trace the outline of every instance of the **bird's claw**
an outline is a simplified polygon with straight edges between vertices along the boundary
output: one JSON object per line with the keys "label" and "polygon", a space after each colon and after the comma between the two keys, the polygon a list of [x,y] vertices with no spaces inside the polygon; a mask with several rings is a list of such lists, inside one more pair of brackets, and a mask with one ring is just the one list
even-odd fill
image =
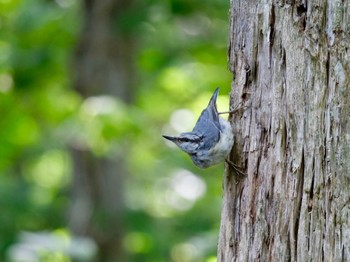
{"label": "bird's claw", "polygon": [[238,176],[243,177],[247,176],[247,175],[243,170],[242,172],[242,167],[239,166],[235,164],[231,161],[228,159],[225,160],[226,162],[233,170]]}

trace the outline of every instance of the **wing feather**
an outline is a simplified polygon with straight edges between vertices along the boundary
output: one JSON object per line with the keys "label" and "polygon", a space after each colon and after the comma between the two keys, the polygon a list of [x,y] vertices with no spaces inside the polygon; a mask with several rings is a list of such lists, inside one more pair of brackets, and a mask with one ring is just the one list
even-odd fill
{"label": "wing feather", "polygon": [[217,88],[211,98],[207,108],[203,110],[192,132],[204,137],[202,146],[206,148],[210,148],[214,146],[220,138],[221,127],[220,124],[219,117],[216,105],[217,95],[218,97],[219,88]]}

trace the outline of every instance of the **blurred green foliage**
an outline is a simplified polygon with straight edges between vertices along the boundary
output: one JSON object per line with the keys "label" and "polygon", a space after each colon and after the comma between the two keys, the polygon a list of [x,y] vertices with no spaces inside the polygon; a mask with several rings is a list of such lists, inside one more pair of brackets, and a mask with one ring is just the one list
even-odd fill
{"label": "blurred green foliage", "polygon": [[[0,245],[0,262],[9,259],[11,247],[20,241],[20,233],[24,231],[39,232],[61,230],[68,232],[66,217],[73,163],[68,148],[73,142],[86,147],[97,155],[107,155],[120,149],[120,143],[128,143],[129,151],[125,158],[130,175],[126,182],[125,190],[126,208],[126,234],[123,245],[130,261],[215,261],[217,236],[220,224],[222,165],[201,171],[193,165],[188,156],[163,140],[161,134],[172,134],[191,129],[215,88],[221,85],[221,95],[218,102],[219,109],[227,110],[229,102],[228,95],[231,77],[226,62],[229,2],[224,0],[187,1],[183,0],[159,0],[137,1],[138,10],[126,13],[114,23],[125,33],[137,38],[138,50],[136,55],[137,75],[137,90],[135,103],[128,105],[117,99],[107,96],[84,99],[71,89],[72,81],[71,68],[72,56],[82,23],[81,2],[74,0],[0,0]],[[68,256],[54,252],[43,255],[41,261],[70,261]]]}

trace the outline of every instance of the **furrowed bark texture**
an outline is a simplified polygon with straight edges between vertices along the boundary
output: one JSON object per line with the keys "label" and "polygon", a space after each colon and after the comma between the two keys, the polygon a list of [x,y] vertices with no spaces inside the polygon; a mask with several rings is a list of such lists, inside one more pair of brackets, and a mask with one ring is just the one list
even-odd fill
{"label": "furrowed bark texture", "polygon": [[218,248],[218,261],[350,261],[350,41],[350,1],[279,1],[231,0],[229,62],[235,79],[232,85],[231,100],[232,107],[240,102],[249,107],[245,111],[231,118],[236,142],[232,154],[232,160],[245,168],[248,177],[240,180],[228,173],[225,178],[221,227]]}

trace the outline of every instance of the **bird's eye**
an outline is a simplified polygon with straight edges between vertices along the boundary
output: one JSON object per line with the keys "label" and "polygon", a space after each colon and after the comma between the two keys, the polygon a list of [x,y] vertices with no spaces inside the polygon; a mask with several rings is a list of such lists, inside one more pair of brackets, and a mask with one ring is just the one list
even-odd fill
{"label": "bird's eye", "polygon": [[184,143],[185,142],[189,142],[189,139],[187,138],[183,138]]}

